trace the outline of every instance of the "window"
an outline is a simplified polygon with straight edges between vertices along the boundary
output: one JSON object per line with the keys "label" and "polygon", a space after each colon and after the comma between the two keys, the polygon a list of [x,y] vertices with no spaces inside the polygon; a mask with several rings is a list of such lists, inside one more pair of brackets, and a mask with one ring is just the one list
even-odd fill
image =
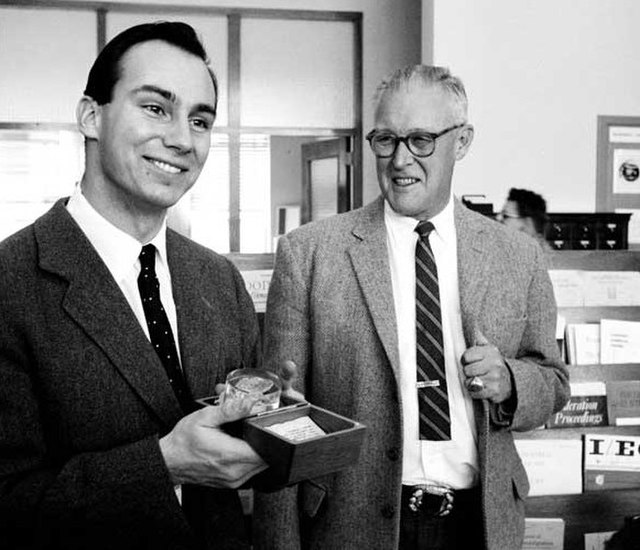
{"label": "window", "polygon": [[83,149],[81,137],[75,130],[19,130],[5,129],[0,131],[0,207],[0,240],[6,237],[30,223],[50,208],[58,198],[71,194],[82,173],[83,163]]}
{"label": "window", "polygon": [[[63,1],[26,0],[17,6],[15,0],[0,0],[0,68],[16,76],[0,86],[0,170],[3,189],[10,187],[0,200],[3,212],[14,212],[0,222],[5,235],[35,219],[56,197],[70,194],[82,171],[82,142],[74,127],[74,109],[99,46],[131,25],[158,20],[185,20],[200,34],[220,82],[219,115],[214,128],[210,157],[195,187],[170,211],[169,224],[201,244],[222,252],[261,253],[273,251],[277,228],[277,211],[283,206],[299,209],[302,199],[301,142],[344,136],[352,140],[356,160],[361,146],[361,14],[349,12],[296,11],[190,6],[149,6],[132,2],[100,4],[80,3],[70,10]],[[355,207],[361,196],[360,167],[354,170]]]}

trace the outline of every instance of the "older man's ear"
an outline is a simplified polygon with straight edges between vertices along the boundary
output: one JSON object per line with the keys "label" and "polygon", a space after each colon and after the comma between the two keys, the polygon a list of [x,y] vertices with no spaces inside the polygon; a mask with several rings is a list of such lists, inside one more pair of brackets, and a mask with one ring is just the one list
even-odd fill
{"label": "older man's ear", "polygon": [[467,124],[462,128],[460,129],[457,141],[456,156],[456,160],[461,160],[467,153],[473,141],[474,135],[474,128],[472,124]]}

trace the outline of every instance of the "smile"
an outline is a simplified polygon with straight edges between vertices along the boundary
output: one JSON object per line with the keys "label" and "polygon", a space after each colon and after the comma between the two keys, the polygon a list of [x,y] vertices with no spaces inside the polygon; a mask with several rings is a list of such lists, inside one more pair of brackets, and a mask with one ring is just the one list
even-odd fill
{"label": "smile", "polygon": [[152,164],[162,171],[166,173],[173,174],[177,174],[186,170],[168,163],[154,159],[148,159]]}
{"label": "smile", "polygon": [[411,185],[419,182],[420,180],[418,178],[408,177],[395,177],[397,178],[393,178],[393,182],[397,185],[402,187]]}

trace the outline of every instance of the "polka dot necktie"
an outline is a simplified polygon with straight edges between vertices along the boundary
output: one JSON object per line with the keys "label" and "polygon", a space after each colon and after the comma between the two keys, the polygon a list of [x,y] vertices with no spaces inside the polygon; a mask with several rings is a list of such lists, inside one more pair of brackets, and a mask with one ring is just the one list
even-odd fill
{"label": "polka dot necktie", "polygon": [[433,253],[427,237],[434,228],[432,222],[420,222],[415,229],[419,236],[416,245],[415,259],[416,281],[416,340],[417,386],[419,409],[419,431],[421,440],[450,440],[450,418],[445,368],[438,277],[437,269]]}
{"label": "polka dot necktie", "polygon": [[156,249],[154,245],[148,244],[142,248],[140,256],[141,270],[138,279],[138,285],[151,342],[165,369],[171,385],[182,408],[186,413],[194,410],[193,402],[180,365],[174,338],[172,330],[160,298],[159,282],[156,275],[155,264]]}

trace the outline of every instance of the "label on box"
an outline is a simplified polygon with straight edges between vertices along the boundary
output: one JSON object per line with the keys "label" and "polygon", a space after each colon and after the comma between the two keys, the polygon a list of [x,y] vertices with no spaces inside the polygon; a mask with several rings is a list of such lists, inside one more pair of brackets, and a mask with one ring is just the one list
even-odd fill
{"label": "label on box", "polygon": [[550,439],[536,440],[516,439],[515,444],[524,466],[530,482],[530,496],[561,494],[578,494],[582,492],[582,472],[581,468],[582,456],[582,444],[581,440]]}
{"label": "label on box", "polygon": [[295,441],[300,441],[322,436],[326,435],[324,431],[308,416],[303,416],[295,419],[267,426],[265,428],[287,439]]}
{"label": "label on box", "polygon": [[263,313],[266,311],[266,302],[268,291],[272,276],[274,270],[271,269],[267,270],[249,270],[241,272],[247,290],[252,298],[256,312]]}
{"label": "label on box", "polygon": [[585,434],[584,476],[585,490],[593,490],[635,488],[640,487],[640,437],[627,435],[599,435]]}
{"label": "label on box", "polygon": [[525,518],[525,525],[524,540],[522,550],[563,550],[564,546],[564,536],[565,524],[563,519],[559,518]]}
{"label": "label on box", "polygon": [[603,426],[608,425],[607,410],[607,400],[605,384],[601,382],[593,382],[589,383],[571,383],[571,396],[569,401],[562,410],[551,416],[547,424],[548,428]]}

